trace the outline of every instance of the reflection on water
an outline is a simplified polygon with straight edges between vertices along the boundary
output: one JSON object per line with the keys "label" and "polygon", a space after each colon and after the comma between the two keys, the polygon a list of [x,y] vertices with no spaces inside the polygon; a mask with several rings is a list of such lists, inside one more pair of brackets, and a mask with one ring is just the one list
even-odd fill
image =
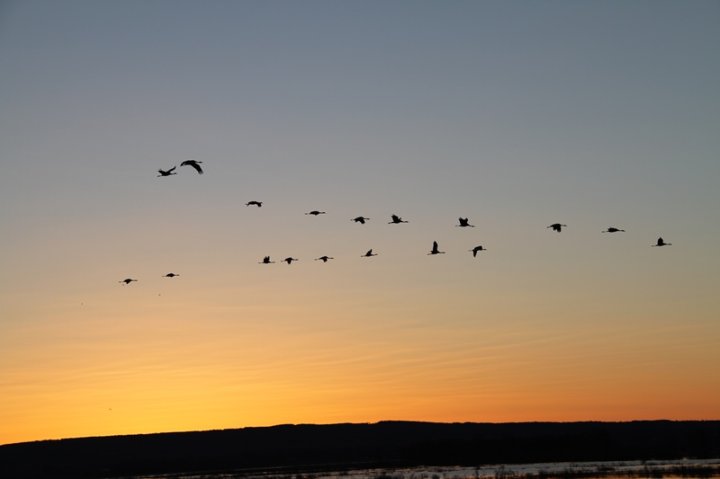
{"label": "reflection on water", "polygon": [[461,466],[369,469],[354,469],[335,471],[313,471],[292,472],[288,469],[242,470],[217,472],[189,473],[133,476],[137,479],[555,479],[590,479],[594,478],[613,479],[720,479],[720,459],[702,460],[685,459],[672,461],[620,461],[598,462],[569,462],[505,465],[494,465],[471,467]]}

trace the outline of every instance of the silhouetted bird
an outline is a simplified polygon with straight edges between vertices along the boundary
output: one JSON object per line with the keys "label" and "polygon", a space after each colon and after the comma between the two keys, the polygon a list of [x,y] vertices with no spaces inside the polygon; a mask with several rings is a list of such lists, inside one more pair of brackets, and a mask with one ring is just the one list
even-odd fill
{"label": "silhouetted bird", "polygon": [[610,233],[621,232],[625,232],[625,230],[623,229],[619,229],[614,227],[610,227],[606,230],[601,232],[604,233]]}
{"label": "silhouetted bird", "polygon": [[373,251],[374,250],[370,249],[363,255],[360,257],[368,257],[377,256],[377,253],[373,253]]}
{"label": "silhouetted bird", "polygon": [[319,260],[323,261],[325,264],[328,260],[335,259],[332,257],[330,257],[326,255],[315,259],[316,261]]}
{"label": "silhouetted bird", "polygon": [[476,257],[478,252],[481,251],[488,251],[481,245],[475,247],[471,250],[468,251],[471,251],[473,253],[473,257]]}
{"label": "silhouetted bird", "polygon": [[172,168],[168,170],[164,170],[160,169],[158,171],[159,175],[156,176],[160,177],[164,177],[167,176],[176,175],[177,173],[173,171],[177,168],[176,167],[172,167]]}
{"label": "silhouetted bird", "polygon": [[392,221],[387,224],[395,224],[404,223],[408,223],[408,221],[401,220],[403,219],[397,215],[393,214],[391,217]]}
{"label": "silhouetted bird", "polygon": [[262,207],[262,202],[257,201],[253,200],[254,201],[248,201],[250,202],[246,203],[246,206],[253,206]]}
{"label": "silhouetted bird", "polygon": [[656,244],[655,244],[651,246],[658,247],[673,245],[670,243],[666,243],[661,236],[657,240]]}
{"label": "silhouetted bird", "polygon": [[123,283],[125,284],[123,285],[127,285],[131,283],[131,282],[135,282],[138,281],[137,279],[127,278],[118,282]]}
{"label": "silhouetted bird", "polygon": [[270,256],[265,256],[261,262],[258,264],[273,264],[274,262],[273,260],[272,262]]}
{"label": "silhouetted bird", "polygon": [[174,273],[170,272],[172,273],[168,273],[162,277],[172,278],[180,276],[179,274]]}
{"label": "silhouetted bird", "polygon": [[294,261],[298,261],[300,260],[292,257],[288,257],[282,260],[287,263],[289,265]]}
{"label": "silhouetted bird", "polygon": [[557,232],[561,232],[562,231],[562,227],[567,227],[567,225],[558,223],[556,223],[547,227],[547,228],[551,228],[555,231]]}
{"label": "silhouetted bird", "polygon": [[315,210],[311,211],[304,214],[309,215],[317,216],[321,214],[326,214],[326,212],[322,211]]}
{"label": "silhouetted bird", "polygon": [[433,241],[433,245],[432,250],[427,254],[430,255],[445,254],[445,252],[439,251],[437,241]]}
{"label": "silhouetted bird", "polygon": [[190,166],[194,168],[199,174],[204,174],[203,170],[199,164],[203,162],[202,161],[192,160],[185,160],[179,165],[182,166]]}
{"label": "silhouetted bird", "polygon": [[357,217],[352,219],[351,221],[362,224],[365,224],[365,222],[370,220],[371,219],[366,217],[360,216]]}
{"label": "silhouetted bird", "polygon": [[458,218],[459,222],[459,224],[455,226],[462,227],[474,227],[474,225],[470,225],[469,223],[469,219],[468,218],[464,218],[460,217],[462,218]]}

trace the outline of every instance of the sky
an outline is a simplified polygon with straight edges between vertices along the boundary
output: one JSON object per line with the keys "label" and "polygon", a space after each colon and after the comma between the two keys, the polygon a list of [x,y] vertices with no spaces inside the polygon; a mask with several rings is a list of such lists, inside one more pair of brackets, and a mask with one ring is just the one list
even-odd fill
{"label": "sky", "polygon": [[[7,0],[0,2],[0,378],[0,444],[44,439],[307,423],[367,422],[397,420],[493,422],[664,419],[720,419],[720,256],[717,251],[720,234],[720,1],[361,1]],[[156,174],[189,159],[202,160],[203,176],[184,165],[168,178]],[[458,217],[468,217],[475,228],[457,228]],[[392,213],[404,217],[406,224],[388,225]],[[546,227],[557,222],[568,225],[559,234]],[[427,255],[434,240],[445,254]],[[364,226],[349,220],[359,215],[371,218]],[[672,247],[651,247],[661,235]],[[474,258],[469,250],[478,245],[487,248]],[[264,201],[261,208],[244,206],[250,200]],[[280,262],[289,255],[301,260],[290,265]],[[602,234],[610,225],[627,231]],[[257,264],[268,254],[276,264]],[[360,257],[371,247],[379,256]]]}

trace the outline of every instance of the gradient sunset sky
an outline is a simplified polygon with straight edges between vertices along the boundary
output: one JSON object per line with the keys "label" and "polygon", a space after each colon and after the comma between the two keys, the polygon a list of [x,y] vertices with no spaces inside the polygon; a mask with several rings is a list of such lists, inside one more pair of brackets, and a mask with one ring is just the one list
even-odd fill
{"label": "gradient sunset sky", "polygon": [[[369,422],[388,419],[488,422],[720,418],[720,1],[336,1],[4,0],[0,10],[0,444],[39,439],[304,423]],[[177,175],[159,179],[156,172],[192,158],[203,162],[204,176],[182,166]],[[468,217],[475,228],[456,228],[459,216]],[[560,234],[545,227],[556,221],[568,225]],[[435,239],[445,255],[427,256]],[[360,214],[372,218],[365,226],[349,221]],[[410,223],[387,225],[394,212]],[[478,244],[488,249],[474,258],[469,250]],[[660,235],[673,246],[651,247]],[[288,255],[301,260],[289,266],[279,261]],[[312,259],[326,254],[335,258],[326,264]],[[303,214],[315,208],[328,213],[317,217]],[[250,200],[264,201],[262,208],[244,206]],[[611,225],[626,233],[600,233]],[[257,264],[267,254],[278,263]],[[379,256],[360,258],[371,247]]]}

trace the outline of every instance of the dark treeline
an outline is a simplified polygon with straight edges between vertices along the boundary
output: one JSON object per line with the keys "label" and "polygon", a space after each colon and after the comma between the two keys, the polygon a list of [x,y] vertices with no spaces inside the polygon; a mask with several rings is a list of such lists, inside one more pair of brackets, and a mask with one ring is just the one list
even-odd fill
{"label": "dark treeline", "polygon": [[0,477],[74,477],[108,477],[138,474],[278,468],[287,472],[329,470],[375,467],[405,467],[425,465],[476,465],[538,462],[710,458],[720,458],[720,421],[638,421],[618,423],[596,422],[566,423],[510,423],[504,424],[458,423],[384,422],[373,424],[294,425],[197,432],[170,433],[41,441],[0,446]]}

